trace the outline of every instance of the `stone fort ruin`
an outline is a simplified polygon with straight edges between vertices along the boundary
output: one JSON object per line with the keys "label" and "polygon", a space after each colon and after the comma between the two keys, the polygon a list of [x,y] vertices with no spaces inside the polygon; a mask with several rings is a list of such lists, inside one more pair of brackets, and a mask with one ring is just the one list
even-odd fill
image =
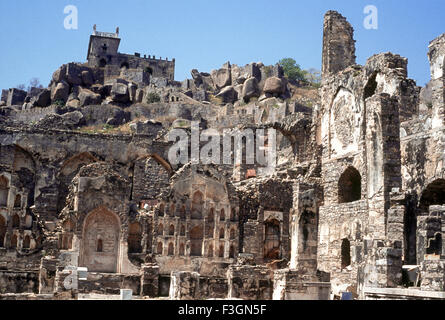
{"label": "stone fort ruin", "polygon": [[[280,65],[268,66],[258,62],[243,66],[228,63],[209,73],[192,70],[192,78],[179,82],[174,80],[175,61],[157,59],[153,56],[118,54],[119,30],[111,34],[94,31],[90,39],[86,63],[71,63],[61,66],[54,74],[48,88],[33,88],[27,92],[16,89],[2,90],[0,107],[0,299],[74,299],[90,294],[113,295],[130,288],[136,298],[145,299],[168,297],[172,299],[340,299],[346,296],[356,299],[445,299],[445,103],[445,33],[430,42],[428,56],[431,67],[431,81],[423,88],[407,77],[407,59],[389,52],[374,55],[362,66],[356,64],[353,28],[340,13],[328,11],[324,19],[322,81],[320,89],[298,87],[288,82]],[[167,156],[172,143],[166,137],[176,127],[190,132],[191,120],[198,120],[202,129],[212,128],[218,130],[244,128],[276,130],[277,165],[272,171],[258,165],[171,164]]]}

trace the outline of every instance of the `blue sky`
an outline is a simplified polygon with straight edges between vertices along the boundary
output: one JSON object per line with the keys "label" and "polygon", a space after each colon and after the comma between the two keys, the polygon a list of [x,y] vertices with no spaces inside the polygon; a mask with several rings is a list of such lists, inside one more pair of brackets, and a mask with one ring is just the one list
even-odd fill
{"label": "blue sky", "polygon": [[[328,10],[337,10],[347,18],[354,27],[357,50],[357,63],[364,64],[367,58],[376,53],[390,51],[409,58],[409,76],[422,86],[430,79],[427,52],[428,42],[445,32],[445,0],[415,0],[298,0],[226,0],[222,1],[208,0],[183,0],[179,1],[157,0],[129,0],[125,1],[89,0],[0,0],[0,88],[9,88],[21,83],[27,84],[31,78],[38,77],[45,86],[49,83],[52,74],[60,65],[72,61],[85,62],[89,37],[95,23],[99,31],[113,32],[119,25],[121,40],[120,52],[125,53],[137,52],[176,59],[176,80],[190,79],[190,70],[194,68],[208,72],[219,67],[227,61],[240,65],[260,61],[266,64],[273,64],[283,57],[292,57],[304,68],[321,68],[322,29],[324,13]],[[379,24],[377,30],[366,30],[362,24],[366,15],[362,12],[367,4],[378,8]],[[78,9],[78,30],[65,30],[64,25],[64,8],[68,5],[75,5]]]}

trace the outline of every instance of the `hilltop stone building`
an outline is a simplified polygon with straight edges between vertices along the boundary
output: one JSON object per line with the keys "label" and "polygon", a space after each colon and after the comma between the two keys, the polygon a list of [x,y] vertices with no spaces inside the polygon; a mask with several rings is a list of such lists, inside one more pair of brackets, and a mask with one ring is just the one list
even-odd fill
{"label": "hilltop stone building", "polygon": [[[299,90],[285,78],[281,67],[253,63],[243,67],[226,63],[221,69],[206,73],[192,70],[192,78],[179,83],[174,81],[174,61],[118,54],[119,34],[95,32],[91,35],[86,64],[67,64],[57,70],[48,88],[25,93],[12,89],[3,92],[0,113],[0,299],[74,299],[81,294],[116,294],[121,289],[132,289],[134,295],[147,298],[168,297],[175,299],[237,298],[246,299],[339,299],[347,295],[357,299],[445,299],[445,86],[445,33],[429,43],[428,57],[431,67],[431,82],[422,88],[407,76],[407,59],[392,53],[375,54],[362,66],[356,64],[353,28],[340,13],[330,11],[325,14],[321,87],[317,90],[305,90],[306,97],[298,97]],[[277,144],[277,166],[271,169],[257,164],[226,165],[198,164],[173,165],[168,159],[172,142],[165,137],[172,128],[191,131],[191,120],[200,120],[201,129],[276,129],[276,141],[255,137],[253,144],[265,139],[267,145]],[[246,159],[249,143],[245,142],[242,158]]]}

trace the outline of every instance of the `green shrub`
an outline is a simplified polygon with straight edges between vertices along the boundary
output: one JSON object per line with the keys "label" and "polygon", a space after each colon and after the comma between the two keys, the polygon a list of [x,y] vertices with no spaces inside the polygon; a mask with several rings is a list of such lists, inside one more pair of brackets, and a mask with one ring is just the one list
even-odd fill
{"label": "green shrub", "polygon": [[154,92],[150,92],[147,96],[147,103],[153,103],[160,102],[161,100],[160,96],[158,96],[160,95]]}

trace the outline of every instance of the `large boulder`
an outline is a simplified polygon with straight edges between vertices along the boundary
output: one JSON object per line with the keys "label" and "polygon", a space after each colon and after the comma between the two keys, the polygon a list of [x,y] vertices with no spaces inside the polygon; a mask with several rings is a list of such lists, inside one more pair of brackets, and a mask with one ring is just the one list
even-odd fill
{"label": "large boulder", "polygon": [[33,100],[32,103],[34,107],[46,107],[50,105],[51,103],[51,91],[47,89],[43,89]]}
{"label": "large boulder", "polygon": [[81,72],[81,76],[82,82],[84,85],[88,87],[94,84],[94,78],[93,74],[91,70],[85,70]]}
{"label": "large boulder", "polygon": [[126,83],[118,82],[114,82],[111,88],[110,94],[111,98],[114,102],[127,103],[129,102],[129,97],[130,99],[128,86]]}
{"label": "large boulder", "polygon": [[58,83],[64,81],[66,81],[66,71],[67,65],[63,65],[60,67],[53,73],[52,80],[53,83]]}
{"label": "large boulder", "polygon": [[80,105],[81,107],[89,105],[95,105],[100,104],[102,99],[100,94],[95,93],[90,90],[86,89],[81,89],[80,94],[79,92],[78,98],[80,102]]}
{"label": "large boulder", "polygon": [[231,66],[229,62],[227,62],[223,67],[223,68],[217,70],[213,70],[211,73],[211,77],[213,82],[217,89],[220,89],[225,87],[231,85]]}
{"label": "large boulder", "polygon": [[269,77],[265,82],[264,88],[263,89],[264,93],[268,93],[274,95],[280,95],[284,93],[285,91],[285,85],[284,81],[280,78],[276,77]]}
{"label": "large boulder", "polygon": [[66,82],[67,82],[72,86],[77,86],[82,84],[82,74],[83,68],[77,64],[73,63],[69,63],[67,66],[66,71]]}
{"label": "large boulder", "polygon": [[220,93],[216,95],[216,97],[221,99],[223,103],[232,103],[238,100],[238,95],[236,91],[233,86],[227,86],[229,87],[225,87]]}
{"label": "large boulder", "polygon": [[64,81],[60,82],[54,86],[51,92],[51,100],[54,102],[59,100],[63,100],[61,101],[66,102],[70,93],[70,87],[68,83]]}
{"label": "large boulder", "polygon": [[247,102],[253,97],[259,97],[260,93],[258,85],[258,81],[255,77],[251,77],[244,82],[242,93],[242,98],[243,98],[245,102]]}

